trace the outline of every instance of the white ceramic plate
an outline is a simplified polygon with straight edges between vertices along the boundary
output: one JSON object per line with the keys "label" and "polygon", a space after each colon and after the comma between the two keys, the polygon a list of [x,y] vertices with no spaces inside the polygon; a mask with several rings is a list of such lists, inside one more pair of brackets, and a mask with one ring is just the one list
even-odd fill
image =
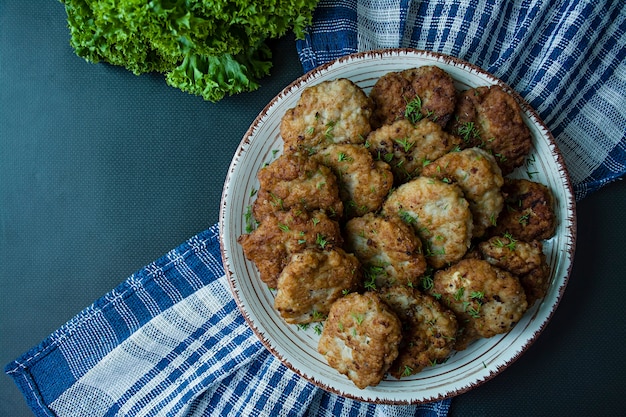
{"label": "white ceramic plate", "polygon": [[316,385],[343,396],[363,401],[392,404],[410,404],[434,401],[459,394],[493,377],[519,357],[538,336],[551,317],[563,294],[571,269],[575,243],[575,215],[572,188],[561,156],[551,134],[535,112],[516,93],[512,92],[524,109],[525,120],[534,138],[534,147],[527,167],[520,168],[511,175],[528,178],[527,172],[536,172],[531,179],[547,185],[554,192],[557,202],[555,209],[559,220],[555,236],[546,242],[544,248],[552,273],[551,287],[543,301],[535,304],[510,333],[475,342],[466,350],[454,353],[446,363],[428,368],[418,374],[399,380],[389,377],[376,386],[361,390],[345,377],[330,367],[316,350],[319,337],[312,328],[305,331],[294,325],[287,325],[273,308],[274,295],[259,278],[255,266],[245,258],[237,239],[245,230],[245,213],[254,200],[251,191],[258,190],[257,173],[261,167],[279,156],[283,145],[279,130],[282,115],[296,104],[304,88],[326,80],[349,78],[369,93],[378,78],[388,72],[435,64],[449,73],[456,80],[458,89],[498,84],[510,91],[509,87],[495,77],[468,63],[445,55],[408,49],[393,49],[360,53],[344,57],[309,72],[288,86],[265,107],[246,133],[231,163],[225,183],[220,210],[221,241],[224,266],[236,301],[246,320],[263,344],[289,368]]}

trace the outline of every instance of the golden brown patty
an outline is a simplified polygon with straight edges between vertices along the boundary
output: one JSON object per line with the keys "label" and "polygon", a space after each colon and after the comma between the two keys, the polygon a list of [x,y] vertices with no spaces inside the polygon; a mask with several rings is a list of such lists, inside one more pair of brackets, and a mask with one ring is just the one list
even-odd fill
{"label": "golden brown patty", "polygon": [[260,183],[260,187],[253,208],[253,214],[257,221],[262,221],[267,214],[277,210],[287,210],[292,207],[298,207],[310,211],[319,209],[324,210],[330,215],[336,217],[341,217],[343,213],[343,205],[339,196],[339,187],[335,176],[329,168],[308,157],[297,154],[283,155],[260,170],[257,175]]}
{"label": "golden brown patty", "polygon": [[509,234],[504,236],[494,236],[478,245],[480,251],[484,259],[491,264],[517,275],[523,275],[538,267],[545,262],[545,256],[542,250],[543,244],[539,241],[526,242],[514,240]]}
{"label": "golden brown patty", "polygon": [[362,144],[371,129],[369,120],[372,112],[372,106],[371,101],[359,86],[347,79],[339,79],[330,81],[324,81],[316,85],[305,88],[295,107],[287,111],[281,120],[280,133],[284,140],[284,153],[297,152],[312,153],[332,143],[345,143]]}
{"label": "golden brown patty", "polygon": [[396,285],[415,285],[426,270],[427,265],[422,249],[422,244],[412,228],[397,217],[384,217],[369,213],[362,217],[354,218],[347,222],[344,233],[346,250],[355,254],[361,263],[365,272],[366,286],[378,288]]}
{"label": "golden brown patty", "polygon": [[434,160],[449,152],[460,144],[461,139],[446,132],[437,124],[427,119],[423,119],[414,124],[405,119],[401,119],[389,125],[385,125],[370,133],[367,139],[367,146],[375,159],[387,162],[393,171],[395,183],[400,184],[420,175],[424,167]]}
{"label": "golden brown patty", "polygon": [[322,321],[328,314],[333,303],[348,292],[357,290],[362,280],[359,263],[355,256],[347,253],[340,248],[334,248],[329,250],[307,249],[292,255],[288,263],[279,275],[277,282],[277,292],[274,302],[274,307],[287,323],[294,324]]}
{"label": "golden brown patty", "polygon": [[502,210],[504,201],[501,190],[504,181],[500,169],[492,155],[479,148],[468,148],[458,152],[451,152],[441,157],[424,168],[422,175],[433,177],[446,181],[451,181],[459,185],[468,201],[473,218],[473,237],[482,237],[488,228],[496,224],[496,220]]}
{"label": "golden brown patty", "polygon": [[519,276],[520,282],[524,288],[526,295],[529,307],[533,305],[537,301],[542,299],[546,296],[550,283],[550,267],[546,262],[542,262],[538,268],[533,269],[526,274]]}
{"label": "golden brown patty", "polygon": [[458,336],[455,345],[455,349],[464,350],[470,342],[480,337],[486,338],[510,331],[519,320],[527,309],[527,302],[524,290],[517,277],[508,272],[493,266],[484,260],[474,259],[464,259],[444,270],[440,270],[435,273],[431,294],[437,297],[456,314],[461,331]]}
{"label": "golden brown patty", "polygon": [[371,122],[373,128],[377,128],[383,125],[392,123],[397,120],[407,118],[414,123],[421,118],[428,118],[445,127],[454,111],[457,98],[453,79],[448,73],[436,66],[424,66],[397,72],[390,72],[379,78],[373,87],[370,95],[375,107]]}
{"label": "golden brown patty", "polygon": [[398,357],[391,366],[390,372],[394,377],[399,378],[415,374],[419,372],[426,367],[444,361],[452,351],[457,330],[457,321],[454,313],[440,304],[434,297],[421,293],[417,290],[406,287],[395,286],[381,290],[381,297],[391,308],[401,321],[403,328],[403,337],[400,345]]}
{"label": "golden brown patty", "polygon": [[398,355],[398,347],[402,337],[401,332],[401,324],[398,318],[376,293],[367,292],[363,294],[353,293],[340,299],[333,304],[323,330],[318,346],[318,350],[326,359],[329,365],[349,378],[359,389],[378,385]]}
{"label": "golden brown patty", "polygon": [[468,203],[459,187],[455,184],[447,183],[440,180],[421,176],[414,179],[398,187],[388,198],[383,206],[383,212],[390,216],[398,216],[404,221],[412,226],[423,242],[427,262],[435,268],[441,268],[462,258],[470,246],[472,234],[472,216]]}
{"label": "golden brown patty", "polygon": [[454,117],[451,121],[450,131],[464,139],[464,147],[480,147],[488,150],[493,153],[504,175],[511,173],[515,168],[522,166],[532,146],[531,134],[522,117],[522,110],[514,98],[499,86],[488,87],[484,86],[467,90],[460,93]]}
{"label": "golden brown patty", "polygon": [[550,269],[546,261],[546,257],[543,251],[543,245],[541,241],[534,240],[529,242],[519,241],[515,240],[512,236],[508,234],[504,236],[495,236],[484,242],[481,242],[478,246],[483,258],[491,264],[508,271],[518,276],[522,285],[525,289],[528,305],[531,306],[539,299],[544,297],[549,285]]}
{"label": "golden brown patty", "polygon": [[307,212],[298,208],[293,208],[288,211],[275,211],[264,217],[262,222],[251,233],[240,236],[238,241],[241,245],[247,259],[253,262],[259,271],[261,280],[272,288],[276,288],[278,275],[287,264],[291,255],[309,248],[319,247],[323,242],[325,249],[342,246],[343,240],[338,222],[330,218],[322,211]]}
{"label": "golden brown patty", "polygon": [[516,179],[506,178],[502,190],[505,200],[505,206],[497,220],[497,224],[493,231],[493,235],[502,235],[509,232],[515,239],[527,241],[548,239],[554,235],[556,228],[556,215],[554,211],[554,196],[550,189],[543,184],[523,179]]}
{"label": "golden brown patty", "polygon": [[328,166],[337,177],[339,186],[339,195],[343,203],[346,218],[350,218],[379,210],[393,184],[393,175],[388,164],[382,161],[374,161],[368,150],[363,145],[341,144],[332,144],[313,156],[322,164]]}

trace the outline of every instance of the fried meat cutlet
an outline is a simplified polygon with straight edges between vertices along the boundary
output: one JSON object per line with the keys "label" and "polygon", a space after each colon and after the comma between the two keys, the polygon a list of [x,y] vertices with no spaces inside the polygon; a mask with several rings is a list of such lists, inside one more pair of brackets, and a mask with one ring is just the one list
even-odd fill
{"label": "fried meat cutlet", "polygon": [[523,120],[521,108],[517,101],[500,86],[495,85],[489,87],[485,86],[469,89],[460,93],[455,113],[449,127],[449,132],[463,137],[463,147],[480,147],[490,151],[495,156],[504,176],[510,174],[514,169],[523,165],[532,145],[532,140],[530,131]]}
{"label": "fried meat cutlet", "polygon": [[371,121],[372,128],[376,129],[383,125],[392,123],[397,120],[406,118],[414,123],[423,118],[427,118],[445,127],[454,112],[457,98],[454,81],[448,73],[436,66],[422,66],[401,71],[388,73],[379,78],[370,92],[370,97],[374,104],[374,110]]}
{"label": "fried meat cutlet", "polygon": [[292,207],[298,207],[310,211],[319,209],[324,210],[330,215],[338,218],[343,215],[343,204],[339,196],[339,188],[336,177],[329,168],[308,157],[297,154],[284,154],[260,170],[257,175],[260,183],[260,188],[252,209],[255,219],[262,222],[267,214],[277,210],[287,210]]}
{"label": "fried meat cutlet", "polygon": [[384,217],[369,213],[364,216],[352,219],[347,222],[344,229],[345,248],[356,256],[362,264],[367,285],[379,288],[390,286],[403,286],[416,284],[427,268],[426,260],[422,248],[422,243],[411,226],[405,223],[398,217]]}
{"label": "fried meat cutlet", "polygon": [[494,236],[487,240],[478,244],[478,248],[484,259],[491,264],[500,268],[508,271],[518,276],[522,285],[525,289],[527,301],[530,308],[537,300],[543,298],[547,291],[549,285],[550,269],[546,261],[546,257],[543,251],[543,245],[541,241],[535,240],[529,242],[519,241],[515,240],[511,235],[507,234],[503,236]]}
{"label": "fried meat cutlet", "polygon": [[399,355],[390,368],[390,374],[397,378],[409,376],[419,372],[428,366],[444,361],[452,352],[458,326],[455,314],[450,310],[446,308],[433,297],[422,293],[415,289],[407,287],[395,286],[380,290],[381,297],[390,307],[400,320],[402,324],[402,339],[399,349]]}
{"label": "fried meat cutlet", "polygon": [[256,229],[249,233],[240,236],[237,241],[241,244],[245,257],[253,262],[259,271],[260,279],[271,288],[276,288],[279,274],[287,264],[292,254],[311,248],[319,247],[319,241],[324,241],[325,248],[342,247],[343,239],[338,221],[330,218],[322,211],[309,212],[298,208],[293,208],[288,211],[275,211],[266,216]]}
{"label": "fried meat cutlet", "polygon": [[536,240],[530,242],[518,241],[512,238],[512,236],[506,234],[503,236],[494,236],[487,240],[478,244],[478,247],[482,255],[483,259],[493,265],[506,270],[516,275],[523,275],[538,267],[545,262],[545,256],[542,251],[543,246],[541,242]]}
{"label": "fried meat cutlet", "polygon": [[372,104],[370,99],[358,85],[348,79],[342,78],[335,80],[323,81],[318,84],[305,88],[295,107],[288,110],[282,117],[280,128],[280,134],[284,140],[284,153],[298,152],[313,153],[332,143],[345,143],[362,144],[370,130],[370,118],[372,110]]}
{"label": "fried meat cutlet", "polygon": [[318,352],[324,356],[330,366],[346,376],[360,389],[378,385],[383,378],[398,355],[398,347],[402,338],[400,321],[390,308],[380,299],[379,295],[373,292],[367,292],[363,294],[352,293],[336,301],[332,306],[321,335],[318,346]]}
{"label": "fried meat cutlet", "polygon": [[544,184],[524,179],[505,178],[504,184],[501,189],[504,197],[504,207],[497,219],[497,223],[491,235],[502,235],[509,232],[516,240],[528,241],[548,239],[554,235],[557,221],[554,209],[555,200],[552,191]]}
{"label": "fried meat cutlet", "polygon": [[427,263],[435,268],[441,268],[462,258],[470,247],[473,226],[471,213],[468,202],[464,197],[461,189],[455,184],[447,183],[438,179],[420,176],[398,187],[388,198],[383,206],[383,213],[388,216],[397,215],[404,221],[412,226],[423,242]]}
{"label": "fried meat cutlet", "polygon": [[375,159],[387,162],[390,166],[393,172],[395,183],[400,184],[420,175],[424,167],[434,160],[444,155],[460,145],[461,139],[444,131],[439,125],[428,119],[423,119],[414,124],[405,119],[401,119],[372,131],[367,138],[367,146]]}
{"label": "fried meat cutlet", "polygon": [[480,148],[468,148],[457,152],[451,152],[441,157],[424,168],[422,175],[433,177],[446,181],[451,181],[459,185],[468,201],[473,218],[473,237],[482,237],[488,228],[494,225],[503,207],[504,200],[501,192],[501,188],[504,182],[501,171],[493,156]]}
{"label": "fried meat cutlet", "polygon": [[328,314],[333,303],[347,292],[358,290],[362,280],[359,263],[354,255],[347,253],[342,248],[333,248],[329,250],[313,249],[306,249],[291,256],[287,264],[278,277],[277,284],[277,291],[274,303],[274,307],[286,322],[292,324],[310,323],[323,320]]}
{"label": "fried meat cutlet", "polygon": [[393,175],[388,163],[381,161],[375,161],[369,151],[363,145],[341,144],[333,144],[321,150],[313,156],[321,164],[329,167],[337,177],[339,188],[339,196],[343,203],[345,215],[347,219],[379,210],[393,184]]}
{"label": "fried meat cutlet", "polygon": [[527,273],[519,276],[519,279],[525,291],[528,304],[529,307],[545,297],[548,291],[550,284],[550,276],[551,271],[547,262],[543,262],[536,268],[531,270]]}
{"label": "fried meat cutlet", "polygon": [[469,343],[480,337],[488,338],[500,334],[509,332],[522,317],[528,306],[524,289],[516,276],[479,259],[464,259],[447,268],[436,271],[433,281],[433,286],[429,293],[438,298],[456,314],[459,325],[459,330],[455,344],[455,350],[464,350]]}

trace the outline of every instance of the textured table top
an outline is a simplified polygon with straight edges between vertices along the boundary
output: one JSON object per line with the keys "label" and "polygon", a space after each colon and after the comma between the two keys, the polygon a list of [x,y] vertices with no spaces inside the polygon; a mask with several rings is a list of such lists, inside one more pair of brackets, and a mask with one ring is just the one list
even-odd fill
{"label": "textured table top", "polygon": [[[274,43],[274,69],[258,91],[210,103],[167,86],[160,75],[136,76],[125,70],[102,64],[90,64],[75,55],[70,46],[64,10],[60,2],[15,1],[0,2],[0,361],[3,365],[19,356],[142,266],[216,222],[223,183],[230,159],[251,122],[273,96],[302,73],[291,35]],[[626,287],[626,256],[622,240],[626,232],[626,183],[617,182],[577,204],[578,238],[573,271],[567,290],[550,324],[526,353],[498,377],[452,400],[451,415],[467,416],[476,415],[623,415],[626,411],[626,319],[623,310]],[[3,373],[0,377],[0,415],[23,416],[32,415],[12,380]]]}

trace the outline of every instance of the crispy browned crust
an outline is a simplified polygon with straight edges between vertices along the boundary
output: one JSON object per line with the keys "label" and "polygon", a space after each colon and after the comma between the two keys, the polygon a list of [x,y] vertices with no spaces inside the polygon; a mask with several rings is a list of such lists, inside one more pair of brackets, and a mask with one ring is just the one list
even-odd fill
{"label": "crispy browned crust", "polygon": [[550,285],[550,267],[545,261],[538,266],[540,267],[533,269],[526,274],[520,275],[519,279],[525,291],[529,307],[546,296],[546,294]]}
{"label": "crispy browned crust", "polygon": [[308,157],[297,154],[283,154],[277,159],[260,170],[257,175],[260,183],[260,187],[253,208],[254,218],[261,222],[267,214],[277,210],[287,210],[293,207],[298,207],[308,211],[317,210],[324,210],[330,215],[338,218],[343,215],[343,204],[339,196],[339,187],[336,177],[329,168]]}
{"label": "crispy browned crust", "polygon": [[432,296],[424,294],[413,288],[397,286],[382,289],[380,293],[382,298],[391,308],[401,321],[403,338],[399,348],[399,355],[390,368],[390,374],[396,378],[406,377],[417,373],[427,367],[443,361],[449,356],[452,351],[458,326],[455,314],[449,309],[444,307]]}
{"label": "crispy browned crust", "polygon": [[495,156],[504,176],[511,173],[514,169],[523,165],[532,145],[532,138],[530,132],[523,119],[521,108],[514,98],[499,86],[483,86],[460,92],[455,113],[449,127],[449,132],[463,137],[463,147],[480,147],[490,151]]}
{"label": "crispy browned crust", "polygon": [[501,171],[492,155],[479,148],[468,148],[457,152],[451,152],[436,160],[424,168],[422,175],[434,177],[441,180],[454,182],[459,185],[468,201],[473,218],[473,237],[482,237],[488,228],[493,226],[503,207],[504,200],[501,191],[501,187],[504,182]]}
{"label": "crispy browned crust", "polygon": [[367,139],[368,148],[375,159],[387,162],[393,172],[395,183],[398,185],[420,175],[424,167],[434,160],[444,155],[460,145],[461,139],[444,131],[441,126],[427,119],[423,119],[414,124],[405,119],[402,119],[383,126],[370,133]]}
{"label": "crispy browned crust", "polygon": [[384,217],[369,213],[362,217],[354,218],[347,222],[344,232],[346,250],[355,254],[361,263],[365,272],[365,278],[368,285],[378,288],[390,286],[396,286],[417,285],[419,278],[425,273],[427,266],[426,261],[422,248],[422,244],[412,228],[397,217]]}
{"label": "crispy browned crust", "polygon": [[304,89],[295,107],[288,110],[281,119],[280,134],[284,140],[284,153],[298,152],[313,153],[332,143],[345,143],[362,144],[371,129],[369,120],[372,112],[372,104],[370,98],[354,83],[347,79],[336,79],[322,82]]}
{"label": "crispy browned crust", "polygon": [[382,161],[375,161],[369,151],[363,145],[343,144],[332,144],[312,156],[321,164],[329,167],[337,177],[339,188],[339,195],[344,207],[345,215],[347,219],[368,213],[378,211],[382,205],[393,184],[393,174],[388,164]]}
{"label": "crispy browned crust", "polygon": [[552,192],[546,185],[528,180],[506,178],[501,190],[505,199],[504,207],[491,234],[499,236],[509,232],[516,240],[531,241],[548,239],[554,235],[557,221],[554,209],[555,200]]}
{"label": "crispy browned crust", "polygon": [[318,350],[328,361],[329,365],[352,380],[357,387],[363,389],[369,386],[375,386],[379,384],[398,355],[398,347],[402,337],[400,321],[390,308],[381,300],[378,294],[371,292],[367,292],[363,294],[353,293],[340,299],[333,304],[323,330],[318,346]]}
{"label": "crispy browned crust", "polygon": [[417,98],[421,101],[420,116],[434,121],[444,128],[454,112],[457,97],[453,79],[448,73],[435,66],[423,66],[398,72],[391,72],[379,78],[369,94],[375,108],[371,120],[372,128],[376,129],[383,125],[392,123],[400,119],[404,119],[407,105]]}
{"label": "crispy browned crust", "polygon": [[241,245],[247,259],[253,262],[259,271],[261,280],[272,288],[276,288],[278,275],[287,264],[291,255],[309,248],[319,247],[319,243],[322,238],[326,248],[341,247],[343,240],[339,223],[321,211],[308,212],[298,208],[293,208],[288,211],[275,211],[267,215],[254,231],[247,234],[241,235],[238,240]]}
{"label": "crispy browned crust", "polygon": [[315,322],[324,320],[328,314],[333,303],[340,298],[347,292],[359,290],[362,279],[359,262],[354,255],[347,253],[342,248],[334,248],[327,250],[310,248],[292,255],[287,264],[280,274],[277,281],[277,291],[273,306],[287,323],[296,324]]}
{"label": "crispy browned crust", "polygon": [[431,294],[440,298],[441,302],[455,313],[459,322],[460,331],[455,344],[455,350],[464,350],[470,342],[480,337],[486,338],[510,331],[521,318],[528,306],[524,290],[517,277],[510,273],[494,266],[483,260],[475,259],[464,259],[445,269],[436,271]]}
{"label": "crispy browned crust", "polygon": [[473,226],[471,213],[468,203],[459,187],[455,184],[447,183],[437,179],[420,176],[398,187],[388,198],[383,206],[383,214],[391,216],[398,216],[413,227],[423,244],[427,263],[435,268],[441,268],[462,258],[470,246]]}
{"label": "crispy browned crust", "polygon": [[541,241],[535,240],[528,242],[514,240],[509,234],[504,236],[495,236],[484,242],[481,242],[478,246],[483,258],[491,264],[508,271],[518,276],[526,294],[528,305],[531,306],[538,300],[544,297],[549,285],[549,275],[550,269],[546,261],[546,257],[543,251],[543,245]]}
{"label": "crispy browned crust", "polygon": [[543,246],[540,241],[533,241],[529,242],[517,241],[508,236],[494,236],[478,245],[480,251],[484,259],[491,264],[517,275],[523,275],[538,267],[545,262],[545,256],[542,250]]}

